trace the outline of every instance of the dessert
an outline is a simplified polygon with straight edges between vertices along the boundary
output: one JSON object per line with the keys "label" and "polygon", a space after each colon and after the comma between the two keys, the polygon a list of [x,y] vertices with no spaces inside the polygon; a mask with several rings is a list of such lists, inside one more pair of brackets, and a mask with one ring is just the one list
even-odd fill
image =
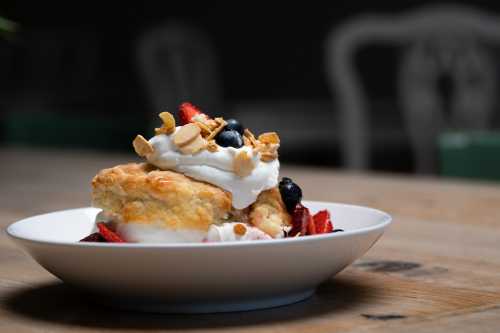
{"label": "dessert", "polygon": [[276,132],[263,133],[257,136],[235,119],[212,118],[190,103],[183,103],[179,108],[178,118],[181,124],[176,123],[174,116],[168,112],[159,113],[162,126],[155,129],[155,135],[148,140],[139,134],[133,141],[133,146],[137,154],[146,160],[142,163],[132,163],[101,170],[92,181],[92,205],[103,210],[96,217],[95,232],[80,241],[105,242],[151,242],[156,243],[240,241],[283,238],[334,232],[329,212],[322,211],[312,216],[308,209],[302,205],[302,190],[291,179],[285,177],[279,182],[279,169],[278,150],[281,140]]}

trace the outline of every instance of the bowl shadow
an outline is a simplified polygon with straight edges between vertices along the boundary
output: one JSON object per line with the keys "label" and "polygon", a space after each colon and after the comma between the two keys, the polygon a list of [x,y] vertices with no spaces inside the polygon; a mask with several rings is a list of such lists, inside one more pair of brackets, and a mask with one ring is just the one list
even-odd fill
{"label": "bowl shadow", "polygon": [[257,326],[267,324],[286,323],[311,317],[324,316],[333,316],[337,313],[354,309],[363,303],[369,302],[378,294],[376,289],[373,285],[362,284],[341,276],[332,279],[320,286],[315,294],[309,299],[290,305],[267,309],[242,312],[206,314],[159,314],[127,311],[106,307],[99,304],[98,300],[79,290],[61,282],[57,282],[36,287],[18,290],[7,295],[0,302],[5,310],[14,314],[45,322],[49,322],[61,325],[96,328],[135,329],[191,329],[240,327]]}

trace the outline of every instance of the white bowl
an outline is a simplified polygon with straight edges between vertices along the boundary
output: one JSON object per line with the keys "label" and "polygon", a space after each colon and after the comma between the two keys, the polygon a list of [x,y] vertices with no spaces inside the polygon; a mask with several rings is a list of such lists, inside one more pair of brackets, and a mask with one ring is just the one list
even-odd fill
{"label": "white bowl", "polygon": [[391,217],[386,213],[370,208],[341,204],[317,202],[304,202],[313,212],[323,209],[330,210],[335,227],[346,231],[327,234],[284,239],[225,243],[139,244],[81,243],[77,241],[91,232],[98,209],[86,208],[67,210],[31,217],[8,226],[7,233],[33,257],[40,265],[65,282],[100,295],[98,299],[119,307],[145,311],[187,313],[239,311],[277,306],[296,302],[311,296],[318,285],[342,270],[365,253],[378,239],[391,222]]}

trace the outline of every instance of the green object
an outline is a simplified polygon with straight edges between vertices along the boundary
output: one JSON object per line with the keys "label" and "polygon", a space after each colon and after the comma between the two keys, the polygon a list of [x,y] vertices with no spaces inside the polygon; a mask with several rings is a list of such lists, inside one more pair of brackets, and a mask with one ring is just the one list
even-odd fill
{"label": "green object", "polygon": [[448,132],[441,135],[439,142],[440,166],[442,176],[469,178],[488,180],[500,180],[500,132]]}
{"label": "green object", "polygon": [[108,150],[116,150],[131,151],[131,142],[138,133],[150,133],[146,130],[148,123],[146,117],[123,116],[117,117],[88,115],[82,116],[51,113],[14,113],[4,116],[3,123],[4,141],[8,144],[18,144],[32,146],[67,148],[75,147]]}
{"label": "green object", "polygon": [[0,17],[0,31],[7,32],[11,33],[16,31],[18,28],[18,27],[17,23],[14,22],[7,19],[3,17]]}
{"label": "green object", "polygon": [[19,25],[16,23],[5,18],[0,16],[0,39],[10,40],[14,38],[16,33],[19,29]]}

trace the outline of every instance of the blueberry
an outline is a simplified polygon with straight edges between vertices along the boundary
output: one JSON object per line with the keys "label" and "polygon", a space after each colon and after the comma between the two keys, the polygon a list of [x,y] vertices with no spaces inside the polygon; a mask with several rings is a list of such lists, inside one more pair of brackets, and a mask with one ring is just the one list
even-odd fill
{"label": "blueberry", "polygon": [[235,119],[230,119],[225,122],[227,123],[224,129],[227,130],[232,130],[236,131],[241,135],[243,135],[244,131],[244,127],[243,126],[240,122]]}
{"label": "blueberry", "polygon": [[301,202],[302,196],[302,192],[299,186],[293,182],[290,178],[284,177],[279,184],[279,188],[282,198],[289,213],[292,213],[296,205]]}
{"label": "blueberry", "polygon": [[234,130],[223,130],[223,131],[219,133],[216,137],[216,142],[219,146],[226,147],[230,147],[239,148],[243,146],[243,141],[242,137],[239,132],[238,132]]}

